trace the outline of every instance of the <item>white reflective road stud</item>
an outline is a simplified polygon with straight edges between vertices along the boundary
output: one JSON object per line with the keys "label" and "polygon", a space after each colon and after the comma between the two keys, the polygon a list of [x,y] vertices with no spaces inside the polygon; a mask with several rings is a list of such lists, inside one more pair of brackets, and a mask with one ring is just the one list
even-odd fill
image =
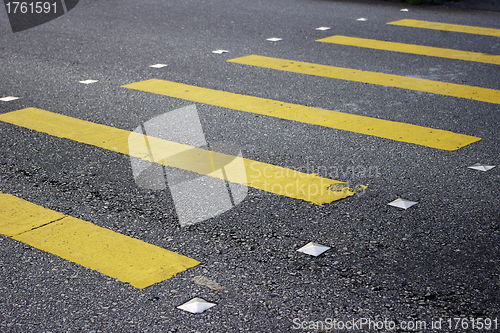
{"label": "white reflective road stud", "polygon": [[165,64],[153,64],[155,65],[151,65],[148,67],[155,68],[161,68],[169,66]]}
{"label": "white reflective road stud", "polygon": [[331,27],[319,27],[314,30],[325,31],[332,29],[331,28]]}
{"label": "white reflective road stud", "polygon": [[227,53],[230,51],[226,50],[219,49],[219,50],[212,51],[212,53],[217,54]]}
{"label": "white reflective road stud", "polygon": [[477,163],[473,165],[468,167],[468,168],[477,170],[484,171],[484,172],[490,170],[494,168],[495,166],[480,164],[481,163]]}
{"label": "white reflective road stud", "polygon": [[19,97],[9,96],[5,96],[7,97],[0,98],[0,102],[1,101],[7,102],[19,99]]}
{"label": "white reflective road stud", "polygon": [[79,81],[79,83],[86,84],[90,84],[98,82],[98,80],[93,80],[89,79],[87,80]]}
{"label": "white reflective road stud", "polygon": [[322,245],[312,242],[311,242],[296,251],[304,253],[314,256],[318,256],[326,251],[330,249],[330,247]]}
{"label": "white reflective road stud", "polygon": [[193,298],[193,299],[177,307],[179,309],[192,313],[196,314],[197,313],[201,313],[217,304],[208,302],[201,298]]}
{"label": "white reflective road stud", "polygon": [[273,41],[271,42],[280,41],[282,40],[282,38],[278,38],[275,37],[266,39],[268,41]]}
{"label": "white reflective road stud", "polygon": [[415,202],[399,198],[389,203],[388,205],[400,208],[405,209],[405,210],[414,205],[418,203],[419,202]]}

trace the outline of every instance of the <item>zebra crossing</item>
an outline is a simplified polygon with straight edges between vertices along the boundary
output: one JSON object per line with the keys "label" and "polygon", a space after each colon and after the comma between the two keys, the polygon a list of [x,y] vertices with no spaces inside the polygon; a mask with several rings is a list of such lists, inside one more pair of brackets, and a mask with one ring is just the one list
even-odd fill
{"label": "zebra crossing", "polygon": [[[148,136],[148,148],[130,153],[130,136],[143,140],[146,135],[136,135],[132,132],[60,115],[54,112],[33,108],[27,108],[0,115],[0,121],[66,139],[147,160],[163,165],[181,169],[248,186],[275,194],[322,205],[354,195],[354,190],[335,191],[330,189],[335,185],[343,184],[342,180],[332,180],[314,175],[306,175],[295,170],[244,158],[215,153],[208,154],[206,150]],[[455,133],[442,128],[438,122],[431,128],[412,124],[350,114],[280,101],[233,93],[164,80],[151,79],[125,84],[123,88],[251,113],[387,139],[439,150],[454,151],[473,144],[482,139],[469,133]],[[135,264],[123,265],[107,270],[100,267],[114,267],[118,264],[110,258],[123,257],[122,253],[97,256],[97,263],[89,263],[88,258],[95,258],[95,243],[82,248],[88,235],[103,232],[107,235],[113,232],[101,230],[86,221],[75,221],[69,225],[64,224],[61,219],[75,219],[56,212],[48,212],[42,207],[36,207],[32,211],[30,217],[38,221],[34,224],[28,223],[12,234],[10,228],[24,218],[3,207],[0,212],[1,222],[0,233],[82,265],[88,265],[124,282],[130,282]],[[235,66],[250,66],[264,70],[285,71],[300,75],[318,76],[345,81],[366,83],[460,98],[500,105],[500,91],[492,89],[388,74],[257,55],[248,55],[227,61]],[[339,44],[386,51],[407,53],[416,55],[485,63],[496,65],[500,64],[500,56],[472,52],[357,38],[346,36],[332,36],[316,40],[322,43]],[[176,273],[197,265],[197,261],[174,253],[166,255],[158,247],[151,252],[159,251],[158,256],[164,258],[147,282],[141,281],[131,283],[139,288],[167,279]],[[412,20],[401,20],[387,24],[409,28],[421,28],[499,37],[500,30]],[[213,162],[218,159],[233,158],[235,164],[244,166],[245,173],[230,179],[216,170]],[[192,158],[169,165],[164,156],[156,160],[152,151],[184,153],[188,151],[200,160],[194,164]],[[5,208],[12,201],[24,207],[31,204],[9,195],[1,194],[0,201]],[[132,252],[150,251],[147,243],[131,245]],[[104,247],[115,246],[116,241],[103,236],[101,243]],[[74,251],[72,247],[64,247],[66,243],[76,244],[81,251],[78,256],[68,255]],[[175,262],[173,271],[164,272],[170,262]],[[140,263],[149,262],[142,258],[137,259]],[[36,218],[48,214],[51,218]],[[113,233],[112,239],[122,237]],[[39,241],[41,237],[53,241]],[[265,179],[270,183],[263,187]],[[135,242],[127,238],[124,242]],[[177,262],[177,256],[184,257]]]}

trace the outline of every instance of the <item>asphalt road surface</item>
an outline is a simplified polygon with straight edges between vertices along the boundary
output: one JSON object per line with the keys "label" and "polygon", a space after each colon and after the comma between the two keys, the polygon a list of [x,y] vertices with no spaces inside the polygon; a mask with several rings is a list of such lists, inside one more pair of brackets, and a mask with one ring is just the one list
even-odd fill
{"label": "asphalt road surface", "polygon": [[[438,6],[407,6],[400,3],[299,0],[251,1],[247,0],[173,1],[85,0],[52,21],[13,33],[7,5],[0,11],[0,331],[5,332],[390,332],[500,331],[500,145],[498,140],[500,92],[500,13]],[[197,297],[215,305],[196,315],[177,307]],[[297,251],[312,241],[328,250],[316,256]],[[399,198],[417,203],[405,209],[387,205]],[[469,169],[477,163],[495,168]]]}

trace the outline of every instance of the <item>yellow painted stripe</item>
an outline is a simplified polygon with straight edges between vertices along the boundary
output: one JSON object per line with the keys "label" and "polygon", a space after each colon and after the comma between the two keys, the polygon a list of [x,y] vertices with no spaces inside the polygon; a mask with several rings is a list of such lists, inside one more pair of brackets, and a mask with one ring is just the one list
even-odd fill
{"label": "yellow painted stripe", "polygon": [[316,40],[320,42],[361,47],[387,51],[390,51],[429,56],[468,61],[495,64],[500,64],[500,56],[481,53],[463,51],[459,50],[432,47],[410,44],[391,42],[369,39],[341,36],[338,35]]}
{"label": "yellow painted stripe", "polygon": [[353,132],[440,149],[452,151],[481,140],[481,138],[455,133],[447,131],[380,119],[321,109],[250,96],[209,89],[167,81],[153,79],[134,83],[122,86],[126,88],[149,92],[192,101],[248,112],[311,124]]}
{"label": "yellow painted stripe", "polygon": [[35,108],[28,108],[0,115],[0,120],[12,124],[52,135],[57,137],[69,139],[167,166],[173,167],[248,186],[272,193],[321,205],[354,195],[355,191],[352,188],[337,186],[335,190],[331,190],[335,184],[345,184],[340,181],[319,177],[315,174],[309,174],[257,161],[210,151],[137,133],[115,128],[70,117]]}
{"label": "yellow painted stripe", "polygon": [[1,234],[11,237],[45,225],[68,216],[61,213],[50,210],[18,198],[17,197],[0,192],[0,234]]}
{"label": "yellow painted stripe", "polygon": [[187,269],[199,265],[198,261],[95,225],[91,223],[47,209],[11,195],[0,192],[0,233],[44,251],[54,254],[62,258],[92,269],[141,289],[165,280]]}
{"label": "yellow painted stripe", "polygon": [[443,82],[388,74],[376,72],[365,71],[346,68],[323,65],[254,55],[228,60],[229,62],[297,73],[331,78],[394,87],[404,89],[469,99],[491,103],[500,104],[500,91],[491,89]]}
{"label": "yellow painted stripe", "polygon": [[487,28],[481,27],[462,25],[433,22],[417,20],[409,19],[405,19],[396,21],[387,23],[387,24],[394,25],[411,27],[438,30],[456,32],[473,34],[500,37],[500,29]]}

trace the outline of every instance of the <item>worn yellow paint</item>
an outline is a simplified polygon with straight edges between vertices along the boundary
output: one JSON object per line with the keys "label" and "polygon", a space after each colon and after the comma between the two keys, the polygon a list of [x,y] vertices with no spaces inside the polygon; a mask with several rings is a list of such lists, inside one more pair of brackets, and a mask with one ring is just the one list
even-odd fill
{"label": "worn yellow paint", "polygon": [[1,234],[11,237],[63,218],[67,215],[47,209],[11,195],[2,193],[0,191],[0,234]]}
{"label": "worn yellow paint", "polygon": [[341,36],[338,35],[316,40],[320,42],[361,47],[387,51],[390,51],[429,56],[460,60],[494,64],[500,64],[500,56],[488,54],[441,48],[409,44],[383,41],[370,39]]}
{"label": "worn yellow paint", "polygon": [[394,87],[404,89],[469,99],[491,103],[500,104],[500,91],[491,89],[443,82],[403,76],[331,66],[260,56],[254,55],[228,60],[229,62],[297,73],[331,78],[359,82]]}
{"label": "worn yellow paint", "polygon": [[330,190],[334,184],[345,184],[342,182],[321,177],[314,174],[309,174],[261,162],[194,147],[141,134],[90,122],[35,108],[28,108],[0,115],[0,120],[9,123],[41,132],[95,146],[167,166],[189,171],[219,179],[256,188],[264,191],[321,205],[356,194],[350,188],[337,186],[337,190]]}
{"label": "worn yellow paint", "polygon": [[85,221],[47,209],[11,195],[0,192],[0,233],[9,236],[14,239],[78,264],[95,270],[124,282],[128,282],[133,286],[141,289],[162,281],[199,264],[196,260],[187,257],[101,227]]}
{"label": "worn yellow paint", "polygon": [[440,149],[452,151],[481,140],[481,138],[446,131],[409,124],[327,110],[250,96],[209,89],[167,81],[153,79],[134,83],[122,86],[126,88],[149,92],[232,109],[316,125],[353,132]]}
{"label": "worn yellow paint", "polygon": [[456,32],[472,34],[500,37],[500,29],[487,28],[481,27],[462,25],[433,22],[425,21],[410,19],[405,19],[387,23],[387,24],[410,27],[438,30]]}

